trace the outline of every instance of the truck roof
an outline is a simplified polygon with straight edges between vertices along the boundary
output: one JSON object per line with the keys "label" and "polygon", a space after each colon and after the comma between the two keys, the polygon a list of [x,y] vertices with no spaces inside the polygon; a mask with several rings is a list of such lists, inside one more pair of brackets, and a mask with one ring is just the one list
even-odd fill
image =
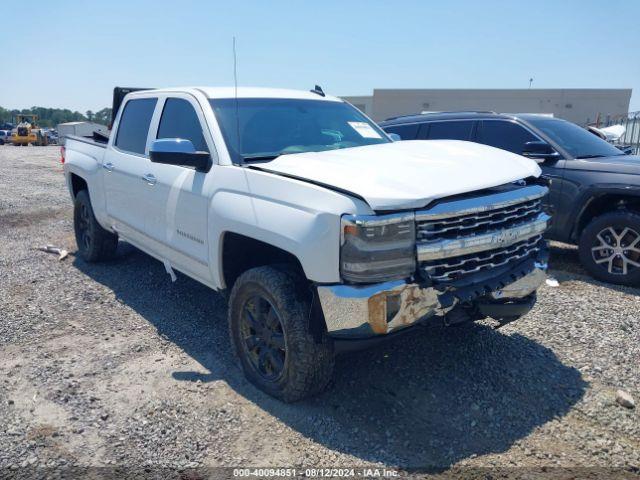
{"label": "truck roof", "polygon": [[[274,98],[297,99],[303,99],[327,101],[342,102],[338,97],[328,95],[324,96],[319,95],[310,91],[300,90],[271,88],[253,87],[237,87],[237,98]],[[223,98],[236,98],[236,89],[233,87],[173,87],[171,88],[154,89],[153,91],[158,93],[179,92],[200,92],[210,99]],[[149,90],[139,91],[139,94],[149,93]],[[130,96],[137,96],[138,92],[132,92]]]}

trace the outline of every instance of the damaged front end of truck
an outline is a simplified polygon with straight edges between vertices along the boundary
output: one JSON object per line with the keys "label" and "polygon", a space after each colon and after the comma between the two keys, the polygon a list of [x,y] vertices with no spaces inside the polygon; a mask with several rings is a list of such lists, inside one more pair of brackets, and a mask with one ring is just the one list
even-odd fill
{"label": "damaged front end of truck", "polygon": [[[345,216],[342,221],[341,272],[346,281],[340,284],[316,286],[328,334],[336,341],[337,348],[359,341],[366,342],[401,331],[411,326],[432,323],[450,325],[491,317],[503,324],[514,320],[527,313],[536,302],[536,291],[546,278],[548,251],[543,235],[548,227],[550,218],[543,208],[543,200],[549,191],[537,178],[438,201],[427,208],[415,211],[373,216]],[[392,275],[403,277],[389,280]]]}

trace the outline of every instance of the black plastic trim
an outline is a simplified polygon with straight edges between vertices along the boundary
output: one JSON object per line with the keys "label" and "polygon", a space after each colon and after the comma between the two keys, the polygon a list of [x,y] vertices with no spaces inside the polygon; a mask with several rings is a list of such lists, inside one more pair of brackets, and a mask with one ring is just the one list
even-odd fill
{"label": "black plastic trim", "polygon": [[151,162],[155,163],[195,168],[195,171],[207,173],[211,168],[213,163],[210,154],[207,152],[196,152],[192,153],[176,152],[157,152],[151,151],[149,155]]}
{"label": "black plastic trim", "polygon": [[480,301],[476,303],[479,312],[486,317],[490,317],[499,321],[503,319],[508,320],[500,323],[509,323],[508,319],[515,319],[529,312],[536,303],[537,297],[535,293],[518,300],[514,300],[507,302],[486,302]]}

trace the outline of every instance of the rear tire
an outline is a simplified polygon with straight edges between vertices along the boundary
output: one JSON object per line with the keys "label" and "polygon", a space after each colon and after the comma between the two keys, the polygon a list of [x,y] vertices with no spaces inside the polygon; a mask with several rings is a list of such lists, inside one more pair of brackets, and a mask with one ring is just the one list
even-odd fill
{"label": "rear tire", "polygon": [[102,228],[95,217],[87,190],[82,190],[75,196],[74,207],[74,228],[78,252],[83,259],[88,262],[97,262],[107,260],[113,258],[117,247],[118,239],[117,235]]}
{"label": "rear tire", "polygon": [[579,243],[579,254],[581,262],[587,271],[594,277],[599,280],[610,283],[632,286],[640,284],[640,215],[634,212],[623,210],[602,214],[593,219],[582,232]]}
{"label": "rear tire", "polygon": [[296,279],[292,274],[266,266],[248,270],[237,279],[230,295],[228,319],[231,339],[246,376],[251,383],[268,394],[286,402],[293,402],[316,394],[325,389],[332,377],[334,365],[334,356],[332,342],[325,336],[318,343],[309,332],[308,322],[311,304],[296,288]]}

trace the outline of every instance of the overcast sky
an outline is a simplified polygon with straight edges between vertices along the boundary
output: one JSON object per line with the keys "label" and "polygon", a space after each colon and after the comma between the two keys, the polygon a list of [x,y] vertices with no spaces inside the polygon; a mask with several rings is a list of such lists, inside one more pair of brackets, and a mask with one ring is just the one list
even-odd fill
{"label": "overcast sky", "polygon": [[640,0],[566,1],[347,1],[173,1],[111,0],[98,2],[57,0],[29,2],[28,15],[22,8],[1,8],[0,107],[19,108],[34,106],[65,107],[80,111],[97,110],[110,105],[113,86],[231,85],[233,81],[232,36],[237,36],[239,85],[308,89],[319,83],[328,93],[339,95],[367,95],[375,88],[527,88],[531,76],[534,88],[633,88],[631,110],[640,110]]}

